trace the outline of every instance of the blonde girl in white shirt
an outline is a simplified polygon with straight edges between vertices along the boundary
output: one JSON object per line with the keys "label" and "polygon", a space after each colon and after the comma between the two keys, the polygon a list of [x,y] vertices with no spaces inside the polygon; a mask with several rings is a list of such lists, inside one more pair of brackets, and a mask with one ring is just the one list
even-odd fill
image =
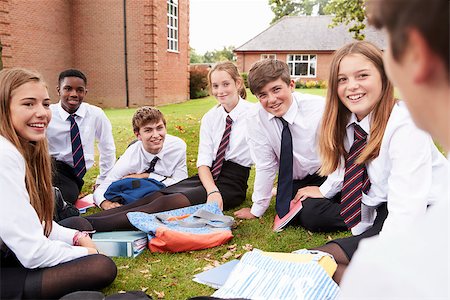
{"label": "blonde girl in white shirt", "polygon": [[[354,42],[337,50],[331,64],[327,101],[320,131],[319,147],[322,164],[320,171],[321,175],[329,175],[326,181],[319,187],[306,187],[299,190],[296,199],[302,200],[308,197],[331,197],[339,192],[343,192],[339,210],[353,236],[333,241],[317,249],[333,254],[339,266],[333,278],[339,282],[361,239],[376,235],[392,235],[405,233],[417,219],[424,215],[428,206],[438,201],[441,194],[445,193],[448,174],[447,164],[443,155],[439,153],[430,136],[415,126],[404,103],[395,99],[393,86],[386,76],[383,64],[382,53],[376,46],[368,42]],[[362,128],[367,146],[359,153],[355,154],[356,162],[351,165],[351,148],[355,140],[357,145]],[[359,186],[355,183],[359,178],[348,174],[357,167],[364,167],[359,174],[363,176]],[[352,205],[347,205],[344,199],[355,199],[351,195],[359,195],[359,201],[351,201]]]}
{"label": "blonde girl in white shirt", "polygon": [[[252,162],[248,145],[246,139],[246,121],[250,111],[254,108],[254,104],[244,100],[246,93],[243,80],[240,75],[236,66],[230,62],[223,62],[215,65],[208,74],[208,81],[212,95],[218,100],[219,104],[207,112],[203,117],[201,122],[199,147],[197,163],[198,175],[193,176],[136,201],[130,204],[100,212],[87,218],[97,231],[122,230],[135,228],[129,223],[126,212],[137,211],[151,213],[164,211],[209,202],[216,202],[221,209],[230,209],[240,205],[246,199],[247,183]],[[213,171],[217,165],[218,150],[226,130],[226,121],[227,117],[232,120],[228,146],[223,146],[225,151],[223,164],[218,175],[214,179]]]}
{"label": "blonde girl in white shirt", "polygon": [[[46,139],[46,129],[51,118],[50,103],[47,88],[39,74],[23,69],[12,69],[0,71],[0,170],[0,189],[2,193],[0,200],[0,216],[1,280],[0,299],[16,298],[53,299],[77,290],[88,290],[104,288],[114,280],[117,270],[113,260],[103,255],[99,255],[92,241],[87,233],[64,227],[52,221],[54,205],[51,177],[51,162]],[[66,226],[83,230],[92,229],[89,223],[81,218],[76,217],[63,220]]]}

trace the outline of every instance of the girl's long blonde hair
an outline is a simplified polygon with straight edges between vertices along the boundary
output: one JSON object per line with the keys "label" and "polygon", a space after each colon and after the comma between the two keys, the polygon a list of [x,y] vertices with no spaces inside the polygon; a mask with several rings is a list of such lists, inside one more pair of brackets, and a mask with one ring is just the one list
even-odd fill
{"label": "girl's long blonde hair", "polygon": [[331,62],[328,89],[326,99],[326,104],[319,135],[319,150],[322,162],[322,165],[319,171],[322,176],[328,175],[337,169],[341,161],[341,157],[346,157],[347,153],[344,148],[344,140],[346,133],[346,126],[349,120],[351,113],[340,100],[337,93],[338,87],[338,77],[340,62],[346,56],[352,54],[359,54],[371,61],[378,71],[382,81],[382,89],[380,99],[375,105],[372,112],[370,135],[367,145],[359,157],[356,162],[360,164],[368,162],[376,158],[379,154],[381,143],[388,120],[395,102],[393,85],[389,80],[385,72],[382,57],[382,53],[374,44],[364,41],[358,41],[346,45],[336,51]]}
{"label": "girl's long blonde hair", "polygon": [[[45,222],[44,229],[44,234],[47,236],[51,233],[54,207],[52,184],[51,162],[46,139],[36,142],[32,142],[25,140],[19,136],[13,126],[10,107],[12,92],[22,85],[29,82],[39,82],[44,83],[42,77],[37,73],[25,69],[17,68],[4,70],[0,71],[0,134],[11,142],[15,146],[25,159],[26,166],[25,181],[31,204],[35,210],[40,220]],[[10,199],[11,202],[16,199]]]}
{"label": "girl's long blonde hair", "polygon": [[207,76],[209,92],[212,94],[211,89],[211,84],[212,86],[211,79],[211,74],[215,71],[224,71],[228,73],[234,81],[235,83],[240,85],[238,91],[239,95],[242,99],[246,99],[247,94],[245,88],[244,81],[237,68],[235,64],[230,61],[223,61],[225,62],[220,62],[210,69]]}

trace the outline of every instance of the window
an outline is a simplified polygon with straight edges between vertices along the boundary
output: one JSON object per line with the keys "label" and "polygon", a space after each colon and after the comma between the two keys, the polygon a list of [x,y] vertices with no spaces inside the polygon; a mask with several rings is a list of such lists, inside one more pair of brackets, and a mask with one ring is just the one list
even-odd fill
{"label": "window", "polygon": [[276,54],[261,54],[261,60],[268,59],[276,59]]}
{"label": "window", "polygon": [[290,75],[294,77],[316,77],[317,59],[317,55],[305,54],[292,54],[287,56],[287,63],[290,69]]}
{"label": "window", "polygon": [[178,50],[178,0],[167,0],[167,50],[177,52]]}

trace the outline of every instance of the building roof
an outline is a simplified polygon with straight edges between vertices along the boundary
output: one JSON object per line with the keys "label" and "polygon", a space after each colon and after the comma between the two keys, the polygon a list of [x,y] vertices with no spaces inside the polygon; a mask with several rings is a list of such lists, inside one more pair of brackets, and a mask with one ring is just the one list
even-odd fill
{"label": "building roof", "polygon": [[[328,28],[332,21],[332,16],[327,15],[323,16],[288,16],[284,17],[268,28],[247,42],[234,50],[238,52],[241,51],[309,51],[333,51],[354,40],[351,33],[348,31],[349,25],[339,25],[333,28]],[[373,42],[381,49],[385,49],[386,42],[382,32],[372,27],[368,26],[363,31],[366,37],[365,40]]]}

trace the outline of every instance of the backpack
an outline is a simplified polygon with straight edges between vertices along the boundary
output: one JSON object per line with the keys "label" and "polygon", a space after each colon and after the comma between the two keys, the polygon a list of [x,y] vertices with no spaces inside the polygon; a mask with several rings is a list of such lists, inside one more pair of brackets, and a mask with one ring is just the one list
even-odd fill
{"label": "backpack", "polygon": [[152,178],[125,178],[120,180],[113,182],[108,188],[104,194],[105,199],[114,202],[118,202],[121,204],[128,204],[146,196],[147,195],[154,192],[166,187],[164,184]]}
{"label": "backpack", "polygon": [[55,205],[54,210],[54,215],[53,219],[56,223],[64,219],[75,216],[79,216],[80,214],[79,210],[72,204],[65,201],[63,197],[61,192],[58,187],[53,187]]}

